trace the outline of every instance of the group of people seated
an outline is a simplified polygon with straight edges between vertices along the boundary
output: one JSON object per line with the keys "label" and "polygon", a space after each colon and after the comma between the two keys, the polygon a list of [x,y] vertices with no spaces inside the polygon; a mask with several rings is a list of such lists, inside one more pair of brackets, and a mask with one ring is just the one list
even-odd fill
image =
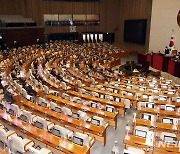
{"label": "group of people seated", "polygon": [[[119,114],[123,116],[125,111],[130,108],[134,107],[138,110],[143,109],[139,106],[140,102],[154,101],[154,103],[164,101],[168,102],[168,99],[162,100],[161,100],[160,96],[166,96],[166,93],[162,93],[163,89],[164,88],[168,95],[169,100],[172,101],[172,96],[177,98],[175,100],[178,104],[179,98],[179,91],[178,87],[169,82],[164,79],[149,77],[145,78],[136,70],[134,70],[137,76],[133,77],[125,77],[125,74],[119,70],[113,70],[110,65],[117,57],[112,56],[114,55],[123,53],[124,51],[107,43],[85,43],[81,45],[70,42],[57,42],[45,44],[45,49],[38,45],[29,46],[16,49],[11,49],[8,56],[1,61],[1,82],[0,86],[3,90],[4,95],[2,109],[11,115],[16,116],[21,120],[28,122],[31,121],[32,127],[36,127],[42,129],[46,128],[48,132],[55,135],[60,138],[68,138],[72,145],[77,144],[81,146],[91,147],[93,145],[89,143],[91,137],[105,145],[106,136],[106,128],[109,126],[113,126],[116,130],[117,121],[116,116]],[[56,126],[59,124],[56,115],[62,115],[60,120],[67,124],[68,129],[61,126]],[[25,114],[24,119],[22,115],[27,112],[32,111],[31,116],[37,116],[35,118],[27,120],[28,116]],[[141,129],[138,125],[134,128],[135,134],[132,135],[139,136],[144,133],[136,131],[136,128]],[[142,117],[146,120],[153,119],[153,115],[151,118],[146,118],[150,116],[143,115]],[[62,135],[64,131],[67,132],[71,132],[70,137],[68,134]],[[79,134],[78,132],[74,132],[74,129],[85,133]],[[179,112],[180,111],[176,109],[170,112]],[[168,88],[175,90],[170,93]],[[17,99],[16,95],[20,95],[20,100]],[[54,120],[45,120],[50,117]],[[159,114],[160,109],[154,114]],[[162,87],[164,83],[168,87]],[[147,144],[153,147],[152,143]],[[56,150],[63,149],[61,148],[55,148]],[[47,126],[53,126],[47,129]],[[83,132],[85,128],[87,133]],[[156,96],[160,95],[156,100]],[[138,107],[134,105],[138,103]],[[76,124],[82,124],[79,126]],[[75,128],[71,126],[72,124]]]}

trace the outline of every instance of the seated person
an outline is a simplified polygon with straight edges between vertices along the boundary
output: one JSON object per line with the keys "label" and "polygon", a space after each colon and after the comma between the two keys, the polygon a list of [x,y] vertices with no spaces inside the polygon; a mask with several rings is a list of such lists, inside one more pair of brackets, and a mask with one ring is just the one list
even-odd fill
{"label": "seated person", "polygon": [[4,99],[7,101],[12,103],[13,104],[17,103],[16,102],[13,98],[12,95],[8,90],[8,85],[4,87]]}
{"label": "seated person", "polygon": [[24,88],[28,93],[28,94],[32,95],[34,92],[34,90],[33,90],[31,85],[28,85],[26,82],[26,86],[25,84]]}

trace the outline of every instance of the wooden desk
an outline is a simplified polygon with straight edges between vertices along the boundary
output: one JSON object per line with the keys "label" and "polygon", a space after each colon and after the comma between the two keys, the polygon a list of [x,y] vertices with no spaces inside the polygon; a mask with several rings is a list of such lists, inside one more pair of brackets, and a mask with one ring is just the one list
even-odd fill
{"label": "wooden desk", "polygon": [[87,79],[79,75],[71,69],[68,69],[69,73],[71,74],[77,78],[78,78],[82,81],[86,82],[87,84],[91,84],[93,82],[89,79]]}
{"label": "wooden desk", "polygon": [[112,113],[98,109],[87,106],[82,104],[74,103],[74,102],[63,99],[61,97],[57,97],[53,95],[48,95],[47,98],[50,99],[51,99],[57,102],[58,103],[62,104],[62,103],[71,107],[71,108],[74,107],[78,109],[79,110],[84,110],[86,113],[89,112],[91,116],[92,118],[92,116],[97,114],[97,115],[102,117],[112,126],[116,129],[117,127],[117,113]]}
{"label": "wooden desk", "polygon": [[39,71],[38,69],[38,73],[42,80],[44,80],[46,83],[55,88],[58,90],[61,90],[62,88],[62,87],[56,84],[49,79],[43,76]]}
{"label": "wooden desk", "polygon": [[140,125],[150,127],[154,129],[165,131],[171,132],[175,131],[179,132],[180,128],[180,126],[176,126],[178,127],[176,128],[172,125],[171,124],[167,124],[159,122],[152,122],[148,120],[138,119],[137,119],[133,122],[134,124],[134,128],[136,125]]}
{"label": "wooden desk", "polygon": [[[19,127],[17,128],[23,131],[23,133],[24,133],[32,138],[32,136],[35,140],[40,139],[40,141],[49,146],[54,148],[58,151],[60,150],[68,153],[70,152],[79,154],[79,153],[83,154],[85,153],[89,154],[90,152],[90,147],[83,146],[79,146],[64,138],[60,138],[55,136],[48,132],[44,130],[42,130],[26,122],[25,122],[14,116],[12,116],[8,114],[2,110],[0,108],[0,118],[5,121],[17,127]],[[58,148],[59,147],[61,148]]]}
{"label": "wooden desk", "polygon": [[98,98],[91,95],[92,96],[84,94],[83,94],[79,92],[71,91],[73,90],[68,90],[67,93],[78,97],[84,98],[88,100],[93,100],[91,101],[99,102],[105,104],[114,106],[119,113],[120,114],[123,116],[124,116],[124,103],[120,102],[111,101],[104,99]]}
{"label": "wooden desk", "polygon": [[110,95],[114,97],[123,98],[127,99],[125,98],[132,100],[132,101],[136,101],[137,100],[136,96],[130,96],[119,94],[113,93],[107,92],[109,91],[100,90],[98,89],[85,86],[84,89],[95,92],[106,95]]}
{"label": "wooden desk", "polygon": [[140,113],[149,113],[161,116],[167,116],[178,117],[176,118],[180,117],[180,113],[177,111],[169,111],[156,109],[150,108],[146,108],[142,107],[137,111]]}
{"label": "wooden desk", "polygon": [[129,145],[132,146],[137,147],[143,149],[141,148],[148,150],[146,149],[153,146],[153,142],[152,140],[152,144],[148,144],[146,141],[146,138],[142,138],[131,134],[126,134],[124,139],[125,149],[126,147],[126,150]]}
{"label": "wooden desk", "polygon": [[[155,131],[155,135],[158,139],[154,142],[154,151],[157,152],[157,151],[161,152],[168,153],[172,152],[173,154],[176,153],[180,153],[180,147],[174,144],[165,144],[162,140],[161,142],[161,138],[160,140],[159,138],[162,132],[160,131]],[[180,134],[176,134],[178,142],[180,140],[179,135]]]}
{"label": "wooden desk", "polygon": [[101,142],[105,145],[106,143],[106,131],[108,124],[106,127],[100,126],[96,126],[90,123],[86,122],[82,120],[78,120],[70,117],[70,116],[60,113],[58,113],[47,108],[42,107],[38,105],[27,100],[25,100],[21,103],[31,109],[35,110],[37,111],[31,111],[35,113],[35,114],[39,114],[36,112],[38,111],[40,116],[42,116],[42,113],[49,116],[50,118],[49,120],[54,123],[62,124],[62,122],[60,123],[57,121],[63,121],[65,125],[68,125],[72,130],[76,131],[80,131],[80,130],[84,133],[90,133],[91,138],[92,137],[95,137],[95,139]]}

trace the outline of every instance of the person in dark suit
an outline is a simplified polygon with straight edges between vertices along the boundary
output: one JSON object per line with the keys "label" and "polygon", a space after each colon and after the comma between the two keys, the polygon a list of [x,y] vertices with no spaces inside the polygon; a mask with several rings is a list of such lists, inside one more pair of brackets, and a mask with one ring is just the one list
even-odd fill
{"label": "person in dark suit", "polygon": [[4,88],[4,99],[9,102],[13,104],[17,103],[16,102],[13,98],[12,95],[8,90],[8,86],[7,84]]}

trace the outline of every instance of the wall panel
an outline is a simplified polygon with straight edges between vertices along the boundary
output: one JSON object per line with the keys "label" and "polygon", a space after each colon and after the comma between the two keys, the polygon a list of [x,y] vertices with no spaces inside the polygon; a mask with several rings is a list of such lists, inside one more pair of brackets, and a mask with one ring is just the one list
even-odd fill
{"label": "wall panel", "polygon": [[[120,0],[119,9],[119,19],[118,34],[119,38],[118,39],[118,43],[119,41],[121,45],[131,50],[136,50],[144,52],[147,52],[149,47],[149,36],[150,30],[151,14],[152,4],[152,0]],[[141,45],[133,43],[127,43],[123,41],[124,29],[124,20],[128,20],[126,19],[147,19],[147,26],[146,37],[146,41],[145,45]]]}
{"label": "wall panel", "polygon": [[0,0],[0,15],[11,15],[15,14],[16,15],[21,14],[21,5],[19,5],[19,0]]}

